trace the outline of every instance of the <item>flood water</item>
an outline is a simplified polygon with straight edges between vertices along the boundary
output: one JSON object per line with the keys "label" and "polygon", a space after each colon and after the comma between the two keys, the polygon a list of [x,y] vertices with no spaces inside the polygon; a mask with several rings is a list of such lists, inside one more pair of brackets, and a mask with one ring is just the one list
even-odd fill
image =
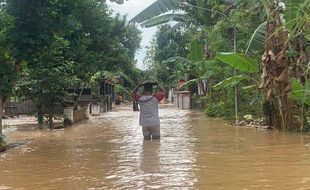
{"label": "flood water", "polygon": [[294,189],[298,190],[310,189],[310,136],[297,134],[290,134],[274,131],[269,131],[227,126],[223,120],[208,118],[198,111],[182,110],[175,109],[171,106],[162,106],[160,110],[162,137],[160,141],[143,141],[141,128],[138,124],[138,112],[133,112],[130,106],[122,106],[113,111],[65,129],[51,131],[29,130],[19,130],[12,132],[8,135],[8,141],[13,142],[22,140],[29,141],[0,155],[0,189],[47,189],[81,190],[112,189],[225,189],[231,190]]}

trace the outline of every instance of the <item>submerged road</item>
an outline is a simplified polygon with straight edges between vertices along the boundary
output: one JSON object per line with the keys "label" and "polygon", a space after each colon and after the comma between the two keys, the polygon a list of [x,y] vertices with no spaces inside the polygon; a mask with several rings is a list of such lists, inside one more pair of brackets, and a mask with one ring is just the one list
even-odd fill
{"label": "submerged road", "polygon": [[294,189],[299,190],[310,189],[310,137],[301,135],[228,126],[220,119],[207,118],[203,113],[197,111],[181,110],[166,105],[160,107],[161,129],[161,141],[143,141],[141,128],[138,124],[138,112],[133,112],[130,106],[122,106],[112,111],[65,129],[52,131],[28,130],[18,130],[11,132],[7,139],[11,142],[15,142],[21,139],[31,139],[28,144],[23,144],[0,155],[0,189],[58,190],[60,189],[69,190],[126,189],[226,189],[231,190]]}

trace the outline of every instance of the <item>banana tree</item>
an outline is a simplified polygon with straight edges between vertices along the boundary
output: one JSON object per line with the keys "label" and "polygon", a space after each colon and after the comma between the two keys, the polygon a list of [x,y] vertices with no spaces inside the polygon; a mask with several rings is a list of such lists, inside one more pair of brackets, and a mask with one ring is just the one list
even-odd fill
{"label": "banana tree", "polygon": [[241,72],[246,73],[246,75],[244,74],[236,75],[228,78],[224,80],[213,86],[214,88],[219,89],[222,87],[232,86],[236,85],[243,80],[252,80],[256,82],[257,85],[258,81],[254,78],[249,75],[249,74],[254,73],[258,73],[258,65],[257,61],[253,58],[246,57],[244,54],[238,53],[219,53],[215,58],[227,64],[233,68],[236,69]]}
{"label": "banana tree", "polygon": [[185,82],[182,87],[190,86],[196,84],[198,88],[198,95],[202,96],[206,96],[207,92],[206,89],[206,85],[205,81],[212,75],[212,71],[210,70],[209,69],[209,65],[207,60],[205,60],[193,62],[191,60],[181,57],[172,57],[164,61],[167,62],[177,62],[177,70],[185,76],[186,75],[194,78],[190,79]]}
{"label": "banana tree", "polygon": [[[261,63],[262,75],[261,77],[262,81],[260,88],[264,90],[272,110],[271,119],[271,126],[278,128],[288,128],[292,127],[295,128],[300,124],[292,118],[297,114],[295,110],[296,105],[291,100],[288,95],[291,90],[291,73],[290,68],[291,66],[288,57],[289,41],[296,33],[296,31],[303,31],[299,29],[305,30],[305,26],[309,26],[305,17],[307,14],[309,19],[309,1],[303,0],[289,0],[283,1],[261,0],[259,1],[252,1],[256,5],[260,4],[265,9],[263,9],[266,15],[266,22],[260,25],[251,38],[250,44],[264,40],[265,50]],[[284,13],[284,22],[281,18],[282,10]],[[249,45],[246,52],[248,52],[250,45]]]}
{"label": "banana tree", "polygon": [[[183,0],[157,0],[152,4],[139,13],[133,18],[129,21],[132,23],[138,23],[142,25],[140,26],[146,27],[150,27],[155,26],[173,21],[177,22],[174,28],[182,27],[183,26],[192,24],[200,26],[212,26],[212,17],[211,13],[220,14],[224,16],[226,15],[215,10],[211,6],[211,1],[205,0],[195,0],[193,5]],[[225,0],[224,2],[229,5],[233,7],[234,0]]]}
{"label": "banana tree", "polygon": [[211,76],[212,72],[209,67],[208,60],[204,60],[204,58],[203,45],[195,39],[191,42],[190,53],[188,54],[188,58],[178,57],[172,57],[164,61],[167,62],[177,62],[177,67],[180,72],[185,75],[188,75],[194,78],[187,81],[184,85],[185,86],[189,86],[195,84],[197,85],[198,89],[198,94],[202,96],[206,96],[206,86],[205,81]]}
{"label": "banana tree", "polygon": [[133,18],[130,21],[130,22],[135,23],[142,23],[146,21],[154,18],[163,14],[165,14],[170,11],[176,11],[181,10],[181,1],[179,0],[157,0],[152,4],[138,14]]}
{"label": "banana tree", "polygon": [[[258,64],[256,60],[252,58],[247,57],[243,54],[237,53],[219,53],[215,58],[227,64],[236,70],[245,74],[240,74],[229,77],[220,82],[213,86],[213,90],[217,90],[229,88],[233,88],[233,86],[236,90],[237,85],[241,83],[242,81],[246,81],[252,84],[247,86],[242,87],[243,90],[256,89],[257,89],[259,82],[253,77],[249,74],[255,73],[258,73]],[[235,109],[235,114],[236,124],[238,121],[238,110],[236,111]],[[235,108],[238,108],[238,105],[236,101],[235,104]],[[237,96],[237,94],[235,91],[235,96]],[[235,100],[237,100],[237,97],[235,97]]]}

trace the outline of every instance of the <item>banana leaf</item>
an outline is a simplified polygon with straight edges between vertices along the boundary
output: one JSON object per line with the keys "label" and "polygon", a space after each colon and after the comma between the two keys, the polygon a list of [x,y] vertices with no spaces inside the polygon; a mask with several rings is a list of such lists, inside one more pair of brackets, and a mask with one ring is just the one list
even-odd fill
{"label": "banana leaf", "polygon": [[257,60],[250,58],[249,58],[242,54],[238,53],[221,53],[217,55],[216,58],[225,63],[238,70],[250,73],[254,73],[258,72],[258,64]]}
{"label": "banana leaf", "polygon": [[226,88],[229,88],[234,86],[240,83],[241,81],[246,80],[251,80],[251,77],[250,77],[243,75],[239,75],[237,76],[233,76],[226,79],[220,82],[213,86],[214,90],[218,90]]}

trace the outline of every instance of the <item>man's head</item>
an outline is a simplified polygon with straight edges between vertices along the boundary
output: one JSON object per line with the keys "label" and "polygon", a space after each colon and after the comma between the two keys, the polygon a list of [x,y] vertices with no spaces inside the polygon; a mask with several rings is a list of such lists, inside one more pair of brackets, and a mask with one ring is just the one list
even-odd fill
{"label": "man's head", "polygon": [[153,84],[151,83],[147,83],[145,84],[144,85],[144,93],[152,93],[153,91]]}

